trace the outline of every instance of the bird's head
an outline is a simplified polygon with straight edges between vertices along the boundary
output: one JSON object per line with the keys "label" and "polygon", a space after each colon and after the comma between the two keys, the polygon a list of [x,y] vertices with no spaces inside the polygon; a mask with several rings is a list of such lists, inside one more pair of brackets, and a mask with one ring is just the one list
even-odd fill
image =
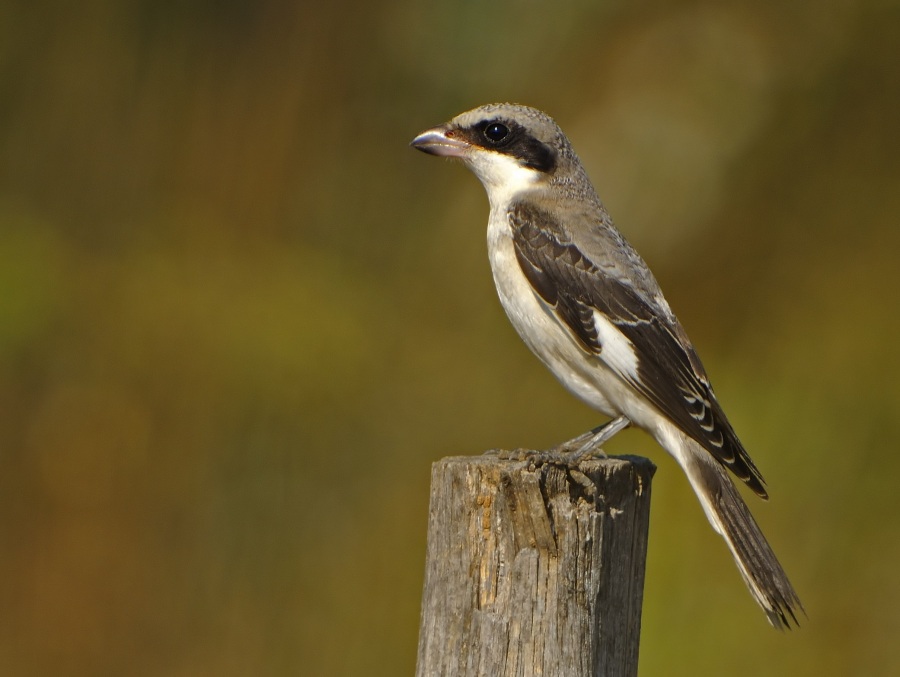
{"label": "bird's head", "polygon": [[443,125],[426,130],[410,142],[413,147],[430,154],[461,159],[478,177],[486,188],[492,203],[500,203],[521,192],[548,184],[560,175],[571,171],[578,163],[565,136],[553,119],[537,109],[515,104],[490,104],[462,113]]}

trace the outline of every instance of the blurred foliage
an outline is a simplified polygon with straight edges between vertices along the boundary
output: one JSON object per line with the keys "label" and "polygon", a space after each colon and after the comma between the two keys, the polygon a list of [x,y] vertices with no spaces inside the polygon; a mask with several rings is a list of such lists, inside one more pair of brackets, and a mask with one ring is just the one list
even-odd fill
{"label": "blurred foliage", "polygon": [[447,454],[474,454],[491,447],[547,446],[600,422],[559,388],[514,336],[496,302],[485,255],[486,200],[476,180],[461,168],[422,157],[406,146],[415,133],[480,103],[510,99],[546,109],[567,131],[621,227],[651,263],[703,357],[732,420],[768,479],[772,502],[752,504],[810,613],[804,628],[785,637],[769,629],[673,464],[641,433],[623,433],[609,451],[650,455],[661,467],[656,477],[642,644],[642,675],[713,674],[887,675],[900,673],[900,559],[898,295],[900,287],[900,71],[897,66],[900,15],[896,2],[651,2],[338,3],[100,0],[97,2],[0,3],[0,673],[11,675],[401,675],[414,669],[430,462]]}

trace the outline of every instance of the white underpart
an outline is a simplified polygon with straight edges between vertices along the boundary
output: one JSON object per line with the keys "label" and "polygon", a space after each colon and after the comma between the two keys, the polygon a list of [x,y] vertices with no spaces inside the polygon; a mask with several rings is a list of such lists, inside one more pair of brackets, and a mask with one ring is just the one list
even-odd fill
{"label": "white underpart", "polygon": [[581,347],[566,324],[534,290],[522,271],[515,254],[512,233],[505,210],[492,208],[488,229],[488,247],[491,266],[500,301],[512,324],[524,342],[550,370],[567,390],[593,408],[609,416],[624,414],[634,423],[656,436],[668,421],[625,380],[636,376],[638,359],[631,342],[606,319],[595,320],[603,349],[599,355],[589,354]]}
{"label": "white underpart", "polygon": [[550,370],[568,391],[593,408],[609,416],[624,414],[634,423],[656,436],[658,429],[666,421],[659,412],[627,383],[625,379],[637,380],[638,357],[630,340],[598,312],[593,315],[602,349],[600,356],[587,354],[554,309],[541,299],[523,273],[515,254],[512,231],[508,221],[507,208],[514,199],[539,186],[544,176],[541,172],[523,166],[515,158],[494,152],[479,150],[463,159],[486,187],[491,207],[488,234],[489,258],[500,301],[517,333],[532,351]]}

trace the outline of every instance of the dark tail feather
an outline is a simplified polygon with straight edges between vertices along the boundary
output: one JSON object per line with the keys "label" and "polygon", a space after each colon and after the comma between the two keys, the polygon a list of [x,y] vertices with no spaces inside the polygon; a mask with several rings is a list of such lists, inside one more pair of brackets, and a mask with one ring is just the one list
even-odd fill
{"label": "dark tail feather", "polygon": [[689,478],[714,529],[723,536],[752,595],[767,614],[769,621],[775,628],[784,630],[798,625],[798,612],[806,612],[779,562],[725,469],[712,459],[706,460],[706,453],[698,448],[698,453],[688,460],[686,470]]}

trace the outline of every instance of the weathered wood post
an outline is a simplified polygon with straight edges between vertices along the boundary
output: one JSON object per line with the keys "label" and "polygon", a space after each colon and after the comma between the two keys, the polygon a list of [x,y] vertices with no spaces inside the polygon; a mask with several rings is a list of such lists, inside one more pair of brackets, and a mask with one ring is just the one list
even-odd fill
{"label": "weathered wood post", "polygon": [[573,677],[636,676],[649,513],[650,481],[656,467],[645,458],[629,457],[586,460],[573,470],[560,466],[502,459],[495,455],[445,458],[433,465],[426,567],[417,663],[418,677],[507,676],[539,675]]}

